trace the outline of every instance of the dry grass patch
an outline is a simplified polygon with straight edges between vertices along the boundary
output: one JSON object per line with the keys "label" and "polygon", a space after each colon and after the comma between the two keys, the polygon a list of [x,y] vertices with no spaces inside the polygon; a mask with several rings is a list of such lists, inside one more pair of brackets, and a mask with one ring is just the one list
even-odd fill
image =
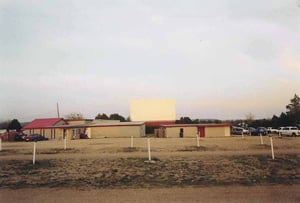
{"label": "dry grass patch", "polygon": [[28,161],[15,161],[11,160],[1,161],[0,172],[0,187],[5,188],[49,187],[65,187],[86,189],[97,188],[137,188],[187,186],[222,185],[233,185],[281,184],[300,184],[299,168],[300,170],[299,155],[283,155],[272,161],[269,156],[262,155],[242,156],[211,156],[185,159],[180,157],[175,159],[163,159],[153,158],[156,163],[146,163],[144,158],[120,158],[112,160],[91,158],[92,159],[58,159],[37,161],[35,165]]}

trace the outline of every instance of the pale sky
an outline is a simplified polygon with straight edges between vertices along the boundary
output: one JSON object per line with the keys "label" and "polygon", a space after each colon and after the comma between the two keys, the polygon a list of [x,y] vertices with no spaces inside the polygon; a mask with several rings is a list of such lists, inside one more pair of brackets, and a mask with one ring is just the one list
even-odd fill
{"label": "pale sky", "polygon": [[119,113],[124,116],[129,116],[130,100],[139,98],[176,99],[177,117],[230,119],[245,118],[246,114],[251,113],[257,118],[268,118],[286,111],[285,107],[296,92],[300,96],[300,0],[254,0],[250,1],[232,0],[213,0],[209,1],[193,0],[80,0],[0,0],[0,120],[17,118],[21,121],[29,121],[35,118],[56,117],[56,103],[59,103],[61,117],[73,112],[80,112],[87,118],[93,118],[99,113]]}

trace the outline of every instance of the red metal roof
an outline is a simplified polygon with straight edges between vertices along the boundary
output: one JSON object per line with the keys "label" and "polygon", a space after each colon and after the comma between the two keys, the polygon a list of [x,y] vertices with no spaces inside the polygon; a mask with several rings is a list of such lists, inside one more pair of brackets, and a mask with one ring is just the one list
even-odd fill
{"label": "red metal roof", "polygon": [[175,121],[147,121],[145,122],[146,126],[158,127],[162,125],[170,125],[175,124]]}
{"label": "red metal roof", "polygon": [[54,125],[61,121],[65,121],[64,120],[63,118],[44,118],[42,119],[37,119],[33,120],[33,121],[22,128],[22,130],[31,129],[48,128],[46,127],[56,126]]}

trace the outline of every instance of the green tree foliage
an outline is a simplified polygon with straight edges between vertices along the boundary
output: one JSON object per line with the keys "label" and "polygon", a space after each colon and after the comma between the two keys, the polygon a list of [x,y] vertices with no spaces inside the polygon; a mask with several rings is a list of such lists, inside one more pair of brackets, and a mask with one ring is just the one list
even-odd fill
{"label": "green tree foliage", "polygon": [[110,120],[109,119],[109,118],[104,112],[103,114],[99,113],[98,114],[95,118],[96,119]]}
{"label": "green tree foliage", "polygon": [[100,112],[95,118],[95,119],[110,120],[121,120],[119,121],[124,122],[126,121],[125,117],[122,117],[124,116],[117,114],[119,113],[114,113],[109,116],[109,117],[104,113],[100,114]]}
{"label": "green tree foliage", "polygon": [[0,122],[0,129],[8,129],[8,127],[11,121],[9,120],[4,121]]}
{"label": "green tree foliage", "polygon": [[189,118],[191,117],[181,117],[180,120],[176,120],[176,124],[191,124],[194,122]]}
{"label": "green tree foliage", "polygon": [[259,127],[266,126],[264,127],[272,126],[272,120],[270,119],[259,119],[252,121],[251,126],[256,128]]}
{"label": "green tree foliage", "polygon": [[288,109],[287,113],[290,114],[295,114],[300,112],[300,99],[298,95],[296,94],[293,96],[295,97],[290,100],[291,103],[286,106],[287,111]]}
{"label": "green tree foliage", "polygon": [[288,121],[291,125],[299,125],[300,123],[300,99],[298,95],[296,93],[293,98],[290,101],[290,105],[289,103],[286,107],[287,111],[287,115]]}
{"label": "green tree foliage", "polygon": [[177,119],[175,123],[178,124],[205,124],[218,123],[222,123],[222,121],[217,119],[192,119],[189,117],[181,117],[178,121]]}
{"label": "green tree foliage", "polygon": [[22,127],[18,120],[17,119],[13,119],[9,124],[7,128],[7,130],[13,130],[20,131],[20,130]]}
{"label": "green tree foliage", "polygon": [[114,120],[120,120],[121,122],[125,122],[126,120],[124,117],[116,113],[112,114],[111,114],[109,118],[109,119]]}
{"label": "green tree foliage", "polygon": [[212,124],[215,123],[213,124],[218,123],[222,123],[222,121],[217,119],[195,119],[194,118],[193,123],[198,124]]}
{"label": "green tree foliage", "polygon": [[253,120],[251,126],[255,127],[264,126],[268,126],[276,128],[283,126],[295,126],[300,124],[300,99],[298,95],[296,93],[292,99],[290,99],[290,104],[286,105],[287,113],[282,112],[279,117],[275,115],[273,115],[272,119],[265,119]]}

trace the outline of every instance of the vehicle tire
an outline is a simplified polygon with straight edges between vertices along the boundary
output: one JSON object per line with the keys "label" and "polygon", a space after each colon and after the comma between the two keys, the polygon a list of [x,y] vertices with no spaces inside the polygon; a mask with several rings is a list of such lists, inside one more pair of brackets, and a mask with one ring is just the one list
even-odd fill
{"label": "vehicle tire", "polygon": [[292,133],[292,137],[296,137],[296,134],[294,133]]}

